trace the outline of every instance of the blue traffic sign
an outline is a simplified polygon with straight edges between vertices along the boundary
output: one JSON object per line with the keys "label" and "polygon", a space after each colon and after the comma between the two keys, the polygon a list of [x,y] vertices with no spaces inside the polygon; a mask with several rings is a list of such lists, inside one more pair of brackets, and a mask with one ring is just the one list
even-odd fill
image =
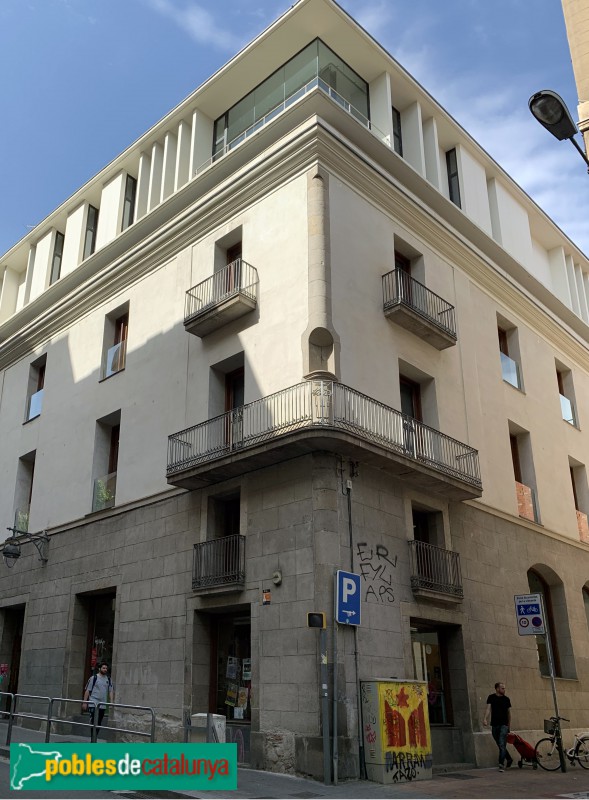
{"label": "blue traffic sign", "polygon": [[342,624],[359,626],[361,621],[360,607],[361,609],[360,576],[354,573],[338,570],[336,573],[336,612],[335,616],[336,622]]}
{"label": "blue traffic sign", "polygon": [[543,615],[542,602],[540,594],[518,595],[514,596],[516,616],[519,635],[540,635],[545,634],[546,630]]}

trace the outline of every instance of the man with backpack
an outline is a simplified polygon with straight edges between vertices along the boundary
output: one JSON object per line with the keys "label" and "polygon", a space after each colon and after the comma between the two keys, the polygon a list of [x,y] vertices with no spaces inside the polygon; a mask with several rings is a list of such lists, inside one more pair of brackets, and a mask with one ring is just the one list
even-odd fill
{"label": "man with backpack", "polygon": [[107,662],[100,662],[98,673],[90,677],[85,690],[82,710],[86,711],[90,705],[90,719],[92,726],[94,723],[94,715],[97,708],[98,710],[97,725],[97,733],[102,723],[105,712],[105,707],[104,703],[114,703],[114,687],[108,674],[109,666]]}

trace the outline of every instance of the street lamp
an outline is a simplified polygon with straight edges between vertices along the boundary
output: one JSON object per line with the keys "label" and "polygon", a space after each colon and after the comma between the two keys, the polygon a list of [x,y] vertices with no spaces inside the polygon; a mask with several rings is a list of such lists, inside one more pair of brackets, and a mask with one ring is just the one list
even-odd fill
{"label": "street lamp", "polygon": [[49,543],[49,538],[45,531],[39,534],[32,534],[10,527],[6,529],[12,532],[12,536],[7,539],[1,549],[4,560],[7,567],[12,568],[21,555],[21,547],[23,544],[32,543],[38,551],[39,559],[43,564],[47,563],[47,547]]}
{"label": "street lamp", "polygon": [[543,90],[534,94],[529,100],[529,109],[538,122],[544,127],[556,138],[561,141],[567,139],[571,141],[589,168],[589,161],[583,150],[574,138],[578,130],[565,103],[558,94],[550,90]]}

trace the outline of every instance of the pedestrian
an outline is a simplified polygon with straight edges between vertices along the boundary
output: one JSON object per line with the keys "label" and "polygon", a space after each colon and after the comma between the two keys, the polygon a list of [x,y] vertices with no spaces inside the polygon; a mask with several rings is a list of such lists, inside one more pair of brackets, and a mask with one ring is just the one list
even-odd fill
{"label": "pedestrian", "polygon": [[499,749],[499,771],[503,773],[504,767],[509,769],[514,761],[507,750],[506,738],[510,730],[511,720],[511,703],[509,698],[505,693],[505,685],[498,681],[495,685],[495,693],[488,696],[483,722],[484,727],[488,725],[490,720],[492,735]]}
{"label": "pedestrian", "polygon": [[[98,709],[97,724],[97,733],[101,726],[106,709],[104,703],[114,703],[114,687],[108,674],[109,666],[107,662],[101,662],[99,666],[99,671],[89,679],[85,690],[82,710],[85,711],[90,707],[90,720],[92,727],[94,724],[94,716],[97,708]],[[92,728],[91,730],[91,739],[92,737]]]}

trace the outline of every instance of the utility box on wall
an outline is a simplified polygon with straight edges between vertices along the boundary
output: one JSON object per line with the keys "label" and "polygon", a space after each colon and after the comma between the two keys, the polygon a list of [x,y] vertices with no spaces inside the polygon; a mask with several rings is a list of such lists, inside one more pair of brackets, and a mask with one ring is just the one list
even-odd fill
{"label": "utility box on wall", "polygon": [[361,682],[362,719],[367,777],[373,781],[388,784],[417,780],[432,779],[432,755],[427,696],[427,683],[418,681],[396,681],[375,679]]}

